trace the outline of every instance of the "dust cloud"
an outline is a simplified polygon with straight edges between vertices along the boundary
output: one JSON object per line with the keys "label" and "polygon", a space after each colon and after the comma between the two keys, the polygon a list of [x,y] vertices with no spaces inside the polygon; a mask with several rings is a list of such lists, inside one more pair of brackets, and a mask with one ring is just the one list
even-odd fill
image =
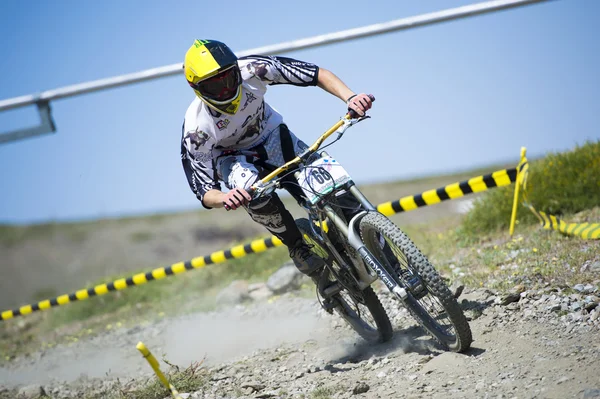
{"label": "dust cloud", "polygon": [[135,347],[142,340],[161,363],[163,371],[168,367],[160,359],[166,359],[169,363],[184,367],[201,360],[208,366],[240,358],[260,349],[273,348],[285,343],[300,343],[310,339],[320,340],[328,334],[322,329],[329,324],[318,316],[314,300],[295,300],[266,303],[248,308],[231,308],[209,313],[201,313],[162,321],[153,325],[111,331],[88,340],[69,345],[63,345],[36,354],[25,362],[18,362],[27,365],[17,368],[0,368],[0,384],[7,386],[55,382],[70,382],[92,378],[113,378],[120,377],[135,378],[151,373],[151,369]]}

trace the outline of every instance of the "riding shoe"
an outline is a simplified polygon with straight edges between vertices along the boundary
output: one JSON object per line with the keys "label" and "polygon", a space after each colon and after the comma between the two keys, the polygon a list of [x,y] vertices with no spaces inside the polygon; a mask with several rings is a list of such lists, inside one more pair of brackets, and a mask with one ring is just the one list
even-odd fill
{"label": "riding shoe", "polygon": [[295,265],[301,273],[305,274],[312,278],[314,276],[318,275],[318,271],[322,269],[325,265],[325,261],[310,250],[311,247],[302,241],[298,241],[298,243],[289,249],[289,254]]}
{"label": "riding shoe", "polygon": [[[295,246],[290,249],[289,253],[299,271],[308,276],[312,279],[315,285],[319,286],[320,275],[319,271],[323,269],[325,265],[325,261],[320,257],[316,255],[310,250],[311,246],[307,245],[303,241],[299,241]],[[333,313],[333,309],[335,308],[335,304],[331,298],[325,298],[320,305],[329,313]]]}

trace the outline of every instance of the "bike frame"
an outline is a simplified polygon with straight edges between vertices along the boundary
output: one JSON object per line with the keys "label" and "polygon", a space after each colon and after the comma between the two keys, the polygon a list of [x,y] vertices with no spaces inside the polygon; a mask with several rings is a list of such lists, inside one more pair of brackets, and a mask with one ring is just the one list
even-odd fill
{"label": "bike frame", "polygon": [[[312,207],[305,206],[312,222],[310,211],[316,209],[320,217],[319,224],[325,229],[325,222],[321,216],[325,215],[347,239],[350,246],[356,250],[363,260],[362,266],[352,261],[358,274],[359,288],[362,290],[368,286],[378,277],[394,295],[401,300],[405,300],[408,294],[405,288],[401,286],[367,248],[360,238],[357,227],[359,220],[369,212],[378,212],[375,206],[371,204],[368,200],[351,181],[347,186],[336,188],[330,195],[344,189],[350,192],[365,209],[357,214],[347,223],[339,217],[331,206],[327,204],[320,206],[316,204]],[[324,133],[308,148],[301,154],[270,173],[250,188],[251,194],[257,193],[258,195],[277,186],[277,182],[270,182],[281,173],[308,160],[321,146],[324,141],[334,133],[338,132],[340,138],[347,129],[365,118],[353,118],[347,113],[343,118]],[[328,238],[324,242],[341,266],[346,263]],[[328,297],[337,293],[324,291],[324,295]],[[366,270],[363,265],[368,266],[372,272]],[[313,230],[316,236],[323,238]]]}

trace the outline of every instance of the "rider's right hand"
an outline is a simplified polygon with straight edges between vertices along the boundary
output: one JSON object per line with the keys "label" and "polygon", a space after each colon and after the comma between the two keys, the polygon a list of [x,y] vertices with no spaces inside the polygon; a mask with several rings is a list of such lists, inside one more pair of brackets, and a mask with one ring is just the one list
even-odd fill
{"label": "rider's right hand", "polygon": [[373,95],[361,93],[362,94],[355,94],[350,97],[346,100],[348,108],[348,111],[351,115],[351,117],[360,117],[365,116],[366,112],[372,107],[372,103],[375,99]]}
{"label": "rider's right hand", "polygon": [[242,188],[235,188],[226,193],[224,197],[223,202],[224,207],[228,210],[235,210],[240,207],[248,203],[252,198],[248,192]]}

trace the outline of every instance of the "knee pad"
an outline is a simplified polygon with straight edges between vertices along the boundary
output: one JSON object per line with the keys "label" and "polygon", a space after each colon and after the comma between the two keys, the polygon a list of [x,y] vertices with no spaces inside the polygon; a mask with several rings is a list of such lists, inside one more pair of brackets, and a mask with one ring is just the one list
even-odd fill
{"label": "knee pad", "polygon": [[230,189],[236,187],[243,188],[247,190],[251,185],[255,183],[258,178],[259,172],[256,167],[256,166],[247,161],[245,156],[231,156],[219,160],[217,167],[219,171],[219,178],[225,182],[226,186]]}
{"label": "knee pad", "polygon": [[286,212],[282,202],[276,194],[272,194],[271,196],[260,198],[251,201],[246,208],[248,213],[254,221],[266,227],[270,231],[274,233],[282,233],[286,231],[286,227],[283,213]]}

